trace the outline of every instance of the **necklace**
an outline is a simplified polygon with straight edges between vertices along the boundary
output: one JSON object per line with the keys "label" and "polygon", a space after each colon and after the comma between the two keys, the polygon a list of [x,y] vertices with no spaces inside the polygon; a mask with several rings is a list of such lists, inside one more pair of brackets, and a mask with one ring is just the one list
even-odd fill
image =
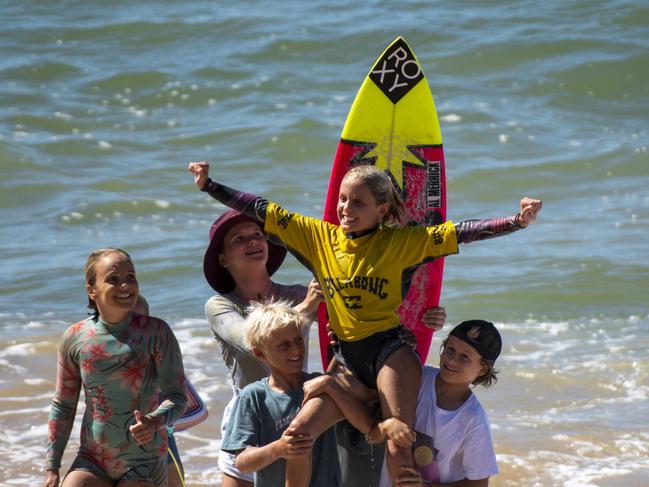
{"label": "necklace", "polygon": [[273,297],[275,284],[271,281],[268,287],[264,293],[262,295],[261,293],[257,294],[256,300],[260,302],[265,301],[269,300],[268,299]]}
{"label": "necklace", "polygon": [[235,294],[241,299],[248,302],[253,301],[263,302],[274,296],[276,284],[273,282],[271,280],[268,286],[262,293],[258,293],[253,296],[249,294],[245,294],[240,290],[235,289]]}

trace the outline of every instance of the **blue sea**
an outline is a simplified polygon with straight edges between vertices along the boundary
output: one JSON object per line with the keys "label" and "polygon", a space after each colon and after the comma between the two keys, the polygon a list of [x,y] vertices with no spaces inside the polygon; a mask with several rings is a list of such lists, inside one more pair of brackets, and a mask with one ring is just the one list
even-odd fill
{"label": "blue sea", "polygon": [[[402,34],[420,59],[434,96],[444,141],[448,181],[448,217],[455,220],[515,214],[521,196],[539,197],[545,202],[537,224],[512,236],[466,246],[446,261],[442,301],[448,312],[448,326],[471,317],[489,319],[501,329],[505,343],[497,386],[475,391],[489,413],[501,473],[490,481],[493,486],[649,486],[649,168],[649,3],[629,0],[538,1],[324,1],[300,2],[58,1],[4,1],[0,1],[0,425],[1,486],[38,485],[42,482],[49,404],[54,387],[57,344],[64,328],[86,315],[83,266],[91,249],[115,245],[130,251],[152,313],[170,322],[181,344],[187,372],[210,408],[209,420],[177,436],[189,486],[213,486],[221,483],[217,462],[220,416],[231,394],[226,371],[203,314],[203,305],[212,293],[201,272],[211,221],[225,209],[195,188],[186,168],[188,161],[209,159],[214,177],[231,186],[264,195],[300,213],[321,217],[332,159],[352,100],[375,59],[394,38]],[[276,275],[278,282],[308,283],[309,273],[291,257]],[[64,462],[68,467],[78,444],[78,424],[71,436]],[[310,368],[319,369],[316,333],[312,334]],[[436,365],[442,333],[433,342],[428,363]]]}

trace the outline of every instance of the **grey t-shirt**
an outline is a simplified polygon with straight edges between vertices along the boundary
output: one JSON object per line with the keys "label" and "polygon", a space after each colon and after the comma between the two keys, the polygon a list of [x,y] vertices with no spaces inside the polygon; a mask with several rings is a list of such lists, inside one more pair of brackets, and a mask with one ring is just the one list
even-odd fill
{"label": "grey t-shirt", "polygon": [[[285,392],[273,391],[268,382],[268,377],[250,384],[242,390],[234,406],[221,447],[225,451],[235,453],[248,447],[264,446],[278,440],[299,411],[304,395],[302,388]],[[337,487],[341,485],[341,477],[334,428],[330,428],[317,439],[312,450],[313,457],[310,487]],[[285,482],[286,460],[280,459],[255,473],[255,486],[274,487],[283,487]],[[305,374],[305,380],[318,376],[318,373]]]}
{"label": "grey t-shirt", "polygon": [[[252,352],[245,343],[243,335],[245,319],[250,301],[239,298],[234,292],[223,294],[216,294],[208,300],[205,306],[205,313],[210,325],[212,333],[219,345],[225,364],[229,371],[233,387],[240,390],[247,385],[269,375],[267,367],[253,356]],[[285,285],[272,283],[272,299],[287,301],[293,305],[299,304],[306,298],[307,288],[302,285]],[[304,326],[305,344],[308,344],[309,326]],[[305,360],[305,364],[308,363],[308,345]]]}

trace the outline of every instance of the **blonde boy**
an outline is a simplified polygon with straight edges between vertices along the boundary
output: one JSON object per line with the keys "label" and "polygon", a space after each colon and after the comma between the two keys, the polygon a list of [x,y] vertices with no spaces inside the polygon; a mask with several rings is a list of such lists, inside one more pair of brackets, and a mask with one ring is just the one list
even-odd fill
{"label": "blonde boy", "polygon": [[330,428],[314,442],[310,436],[295,436],[289,426],[299,411],[304,398],[303,386],[305,381],[320,374],[308,374],[303,371],[305,347],[302,331],[306,318],[286,303],[255,304],[248,317],[245,337],[256,358],[264,362],[270,370],[270,376],[248,385],[241,392],[235,404],[230,420],[220,448],[236,455],[236,465],[239,470],[246,473],[255,472],[255,485],[268,487],[285,485],[287,460],[298,459],[312,454],[313,458],[310,487],[335,487],[341,484],[334,430]]}

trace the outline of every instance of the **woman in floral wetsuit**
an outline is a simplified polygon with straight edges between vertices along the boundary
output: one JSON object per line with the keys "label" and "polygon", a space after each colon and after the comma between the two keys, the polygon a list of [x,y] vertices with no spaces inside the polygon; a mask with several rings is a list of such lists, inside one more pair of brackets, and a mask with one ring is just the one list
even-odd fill
{"label": "woman in floral wetsuit", "polygon": [[134,267],[128,254],[120,249],[108,248],[92,252],[86,265],[86,287],[89,298],[89,307],[95,310],[95,315],[72,326],[64,334],[59,347],[56,388],[50,415],[45,487],[58,487],[61,459],[73,426],[80,391],[83,386],[86,408],[81,427],[80,449],[63,483],[63,487],[86,486],[165,486],[167,482],[167,443],[165,427],[181,417],[187,401],[184,391],[185,379],[180,349],[171,329],[164,321],[133,312],[139,293]]}

